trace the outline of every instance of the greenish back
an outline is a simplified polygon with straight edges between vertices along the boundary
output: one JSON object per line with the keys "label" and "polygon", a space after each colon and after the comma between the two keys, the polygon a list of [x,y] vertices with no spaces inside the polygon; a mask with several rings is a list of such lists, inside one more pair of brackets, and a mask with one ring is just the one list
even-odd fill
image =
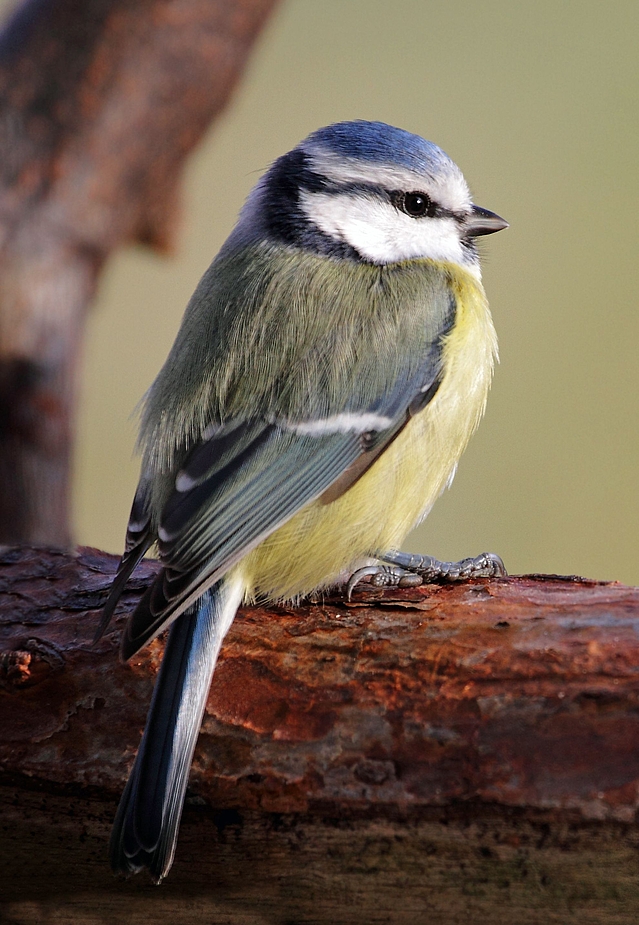
{"label": "greenish back", "polygon": [[438,376],[442,336],[453,326],[455,306],[445,268],[428,260],[414,260],[385,266],[334,260],[269,244],[260,244],[217,258],[202,279],[187,308],[175,344],[145,400],[140,441],[144,449],[146,471],[165,471],[172,468],[212,423],[258,417],[302,422],[345,412],[376,412],[395,417],[405,411],[407,397]]}

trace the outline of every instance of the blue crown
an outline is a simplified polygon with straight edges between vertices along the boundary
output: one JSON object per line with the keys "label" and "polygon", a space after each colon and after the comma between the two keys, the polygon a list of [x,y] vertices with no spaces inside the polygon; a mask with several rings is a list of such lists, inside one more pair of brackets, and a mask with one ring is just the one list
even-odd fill
{"label": "blue crown", "polygon": [[379,162],[396,164],[415,170],[429,170],[451,163],[450,158],[437,145],[405,130],[380,122],[357,120],[336,123],[315,131],[300,145],[304,149],[308,143],[315,144],[344,156],[372,162]]}

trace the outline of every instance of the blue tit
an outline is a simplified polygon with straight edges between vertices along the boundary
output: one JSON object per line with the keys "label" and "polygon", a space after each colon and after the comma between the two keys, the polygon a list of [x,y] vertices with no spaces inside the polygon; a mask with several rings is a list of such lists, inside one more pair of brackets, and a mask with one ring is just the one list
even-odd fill
{"label": "blue tit", "polygon": [[460,169],[439,147],[415,135],[379,122],[352,121],[321,128],[275,162],[250,193],[233,231],[194,292],[167,360],[144,400],[140,430],[141,475],[128,527],[125,550],[97,634],[105,630],[127,579],[143,555],[156,543],[162,569],[125,625],[120,655],[126,660],[172,623],[141,744],[116,816],[110,848],[113,870],[129,873],[147,867],[158,882],[167,874],[173,860],[190,766],[218,653],[240,603],[255,599],[294,600],[335,583],[340,576],[374,558],[390,563],[380,582],[401,580],[408,565],[421,564],[430,578],[501,574],[499,557],[485,555],[456,565],[393,553],[452,479],[459,458],[484,410],[496,355],[496,336],[482,284],[475,238],[508,227],[501,217],[474,204]]}

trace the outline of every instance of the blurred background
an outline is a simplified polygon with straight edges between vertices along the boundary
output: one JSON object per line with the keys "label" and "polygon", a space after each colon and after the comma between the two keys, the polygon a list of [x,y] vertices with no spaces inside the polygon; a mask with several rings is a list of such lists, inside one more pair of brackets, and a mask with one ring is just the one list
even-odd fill
{"label": "blurred background", "polygon": [[231,228],[245,196],[267,165],[318,126],[346,118],[380,119],[433,139],[459,163],[479,204],[507,217],[512,228],[483,242],[484,279],[500,340],[501,357],[485,419],[463,458],[452,489],[441,498],[429,518],[407,541],[406,549],[454,559],[488,550],[501,554],[511,573],[543,571],[638,583],[639,439],[637,432],[639,314],[637,292],[639,122],[639,3],[590,1],[519,4],[498,0],[478,4],[460,0],[285,0],[264,32],[234,101],[190,163],[185,180],[182,230],[175,256],[163,259],[140,248],[122,252],[109,264],[89,320],[84,359],[80,431],[75,466],[75,523],[78,542],[120,552],[137,474],[134,409],[165,358],[192,290]]}

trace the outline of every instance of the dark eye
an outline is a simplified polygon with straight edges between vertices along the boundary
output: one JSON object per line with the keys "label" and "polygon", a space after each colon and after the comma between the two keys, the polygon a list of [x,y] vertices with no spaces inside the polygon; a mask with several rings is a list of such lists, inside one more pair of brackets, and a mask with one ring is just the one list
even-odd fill
{"label": "dark eye", "polygon": [[402,209],[409,215],[416,218],[426,216],[433,216],[435,212],[435,206],[429,196],[422,192],[412,191],[403,194]]}

